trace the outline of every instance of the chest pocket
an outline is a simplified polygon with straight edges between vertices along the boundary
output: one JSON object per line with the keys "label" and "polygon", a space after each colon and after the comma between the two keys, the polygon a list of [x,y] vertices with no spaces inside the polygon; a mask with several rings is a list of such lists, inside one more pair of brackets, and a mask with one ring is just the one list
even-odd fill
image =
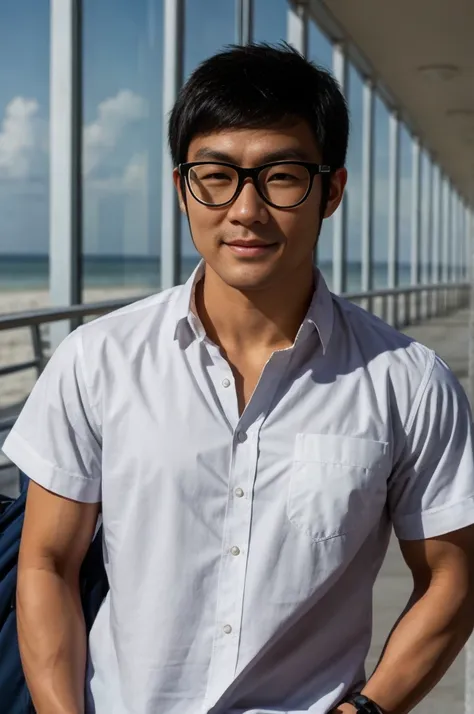
{"label": "chest pocket", "polygon": [[314,541],[322,541],[358,530],[367,533],[380,518],[385,505],[387,480],[390,473],[388,443],[337,435],[297,434],[287,502],[287,514],[290,522]]}

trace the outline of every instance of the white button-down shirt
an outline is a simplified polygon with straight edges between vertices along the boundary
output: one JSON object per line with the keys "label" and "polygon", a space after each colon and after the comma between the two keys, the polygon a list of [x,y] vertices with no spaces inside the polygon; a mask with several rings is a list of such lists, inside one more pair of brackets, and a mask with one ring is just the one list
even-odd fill
{"label": "white button-down shirt", "polygon": [[330,294],[321,276],[311,305],[292,348],[273,353],[246,408],[240,418],[232,371],[193,311],[193,288],[202,271],[202,265],[186,283],[80,327],[60,345],[35,387],[3,450],[29,477],[51,491],[79,501],[103,503],[104,559],[111,588],[91,631],[88,675],[89,711],[97,714],[326,713],[347,693],[365,682],[364,662],[371,639],[372,588],[388,544],[392,523],[400,539],[425,539],[474,523],[474,473],[471,419],[466,396],[448,368],[429,350],[347,301]]}

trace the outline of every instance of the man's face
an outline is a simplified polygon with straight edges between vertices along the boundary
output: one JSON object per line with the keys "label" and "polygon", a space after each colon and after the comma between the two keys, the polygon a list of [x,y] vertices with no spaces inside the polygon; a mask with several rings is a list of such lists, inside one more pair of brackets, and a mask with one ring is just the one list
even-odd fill
{"label": "man's face", "polygon": [[[209,269],[228,285],[243,291],[261,290],[283,281],[299,280],[312,264],[313,252],[318,236],[321,220],[320,212],[322,176],[316,175],[311,191],[305,202],[294,208],[276,208],[269,205],[261,198],[251,180],[247,179],[239,195],[228,205],[221,207],[209,207],[197,202],[186,185],[187,210],[194,243]],[[251,129],[225,130],[207,135],[197,135],[190,144],[187,161],[225,161],[241,167],[252,168],[278,160],[296,160],[321,163],[321,156],[309,126],[302,121],[292,126]],[[342,169],[331,176],[331,188],[325,218],[335,211],[341,200],[346,180],[346,171]],[[174,179],[180,198],[181,210],[187,211],[181,194],[179,175],[175,169]],[[272,187],[278,187],[279,176],[274,176],[275,182]]]}

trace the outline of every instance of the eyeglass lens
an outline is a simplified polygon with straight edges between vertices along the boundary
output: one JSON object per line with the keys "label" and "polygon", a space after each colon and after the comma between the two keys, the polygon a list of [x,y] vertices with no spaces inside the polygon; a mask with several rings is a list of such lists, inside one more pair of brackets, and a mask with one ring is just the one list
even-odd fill
{"label": "eyeglass lens", "polygon": [[[290,207],[300,202],[306,196],[311,180],[310,174],[307,168],[298,164],[270,165],[261,171],[258,178],[259,187],[265,197],[273,204],[279,207]],[[231,201],[237,192],[239,179],[238,173],[234,168],[215,164],[200,164],[191,168],[188,175],[190,189],[197,200],[209,205],[222,205]]]}

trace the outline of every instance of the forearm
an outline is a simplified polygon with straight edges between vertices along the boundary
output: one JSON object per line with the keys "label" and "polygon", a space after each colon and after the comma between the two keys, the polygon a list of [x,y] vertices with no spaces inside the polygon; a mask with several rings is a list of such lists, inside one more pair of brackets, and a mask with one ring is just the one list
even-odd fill
{"label": "forearm", "polygon": [[471,632],[473,625],[472,604],[469,598],[457,592],[452,583],[448,581],[431,584],[424,594],[413,596],[406,611],[390,635],[382,657],[373,675],[362,692],[377,703],[383,711],[392,714],[404,714],[412,709],[440,680],[463,647]]}
{"label": "forearm", "polygon": [[78,585],[68,582],[51,568],[19,570],[17,593],[17,620],[20,651],[25,675],[37,714],[84,714],[84,691],[86,656],[86,633]]}

